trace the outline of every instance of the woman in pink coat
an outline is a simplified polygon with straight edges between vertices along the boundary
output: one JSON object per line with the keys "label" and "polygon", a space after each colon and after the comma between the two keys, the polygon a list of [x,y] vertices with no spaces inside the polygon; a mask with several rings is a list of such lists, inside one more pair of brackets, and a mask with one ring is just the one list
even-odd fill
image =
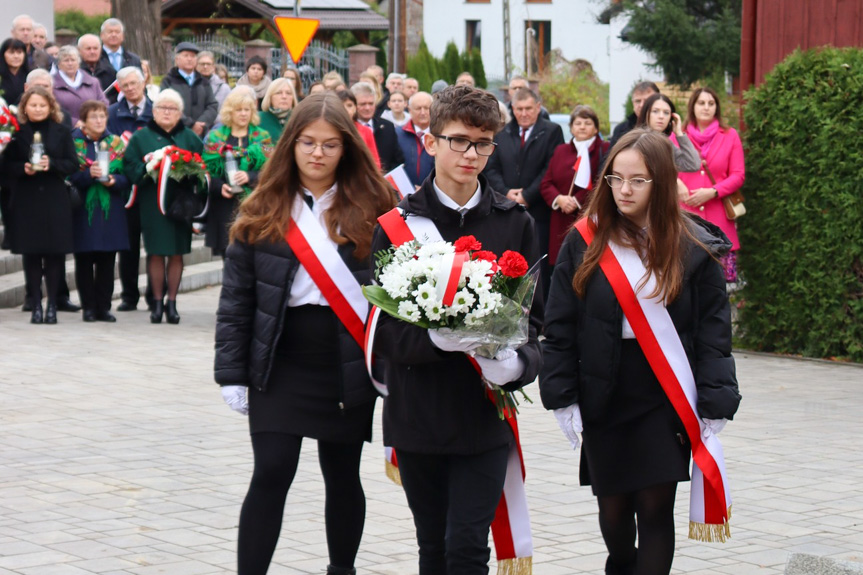
{"label": "woman in pink coat", "polygon": [[[699,88],[694,91],[689,101],[686,131],[690,140],[706,164],[700,171],[679,173],[679,177],[689,190],[680,192],[682,207],[719,226],[732,242],[732,251],[722,259],[727,282],[737,282],[736,253],[740,246],[735,222],[726,217],[722,198],[733,193],[743,185],[745,177],[744,155],[741,141],[737,132],[723,123],[717,94],[711,88]],[[710,179],[711,174],[715,184]]]}

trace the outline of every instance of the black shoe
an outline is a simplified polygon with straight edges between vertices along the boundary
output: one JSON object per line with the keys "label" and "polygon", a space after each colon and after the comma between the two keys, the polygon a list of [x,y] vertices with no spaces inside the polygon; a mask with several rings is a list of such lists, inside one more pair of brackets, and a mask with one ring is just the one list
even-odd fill
{"label": "black shoe", "polygon": [[69,312],[73,312],[73,313],[81,311],[81,306],[77,305],[73,303],[68,299],[62,300],[57,302],[56,309],[58,311]]}
{"label": "black shoe", "polygon": [[31,310],[32,312],[31,319],[30,323],[35,324],[43,324],[43,310],[41,304],[36,307],[36,308]]}
{"label": "black shoe", "polygon": [[168,324],[178,324],[180,321],[180,316],[177,311],[176,306],[176,300],[167,300],[165,308],[166,317]]}
{"label": "black shoe", "polygon": [[34,311],[32,306],[29,302],[25,301],[25,302],[22,306],[21,311],[24,312],[30,312]]}
{"label": "black shoe", "polygon": [[88,323],[97,321],[97,314],[95,310],[84,309],[83,314],[83,321]]}
{"label": "black shoe", "polygon": [[44,324],[57,324],[57,308],[56,304],[48,304],[46,310],[44,318]]}
{"label": "black shoe", "polygon": [[116,317],[109,311],[96,312],[96,319],[101,322],[113,323],[117,321]]}
{"label": "black shoe", "polygon": [[137,304],[125,301],[123,301],[118,305],[117,310],[119,312],[124,312],[133,311],[137,310]]}
{"label": "black shoe", "polygon": [[331,565],[327,565],[327,575],[356,575],[356,568],[344,568]]}
{"label": "black shoe", "polygon": [[156,324],[161,323],[164,311],[164,306],[162,301],[155,301],[152,310],[150,314],[150,322]]}

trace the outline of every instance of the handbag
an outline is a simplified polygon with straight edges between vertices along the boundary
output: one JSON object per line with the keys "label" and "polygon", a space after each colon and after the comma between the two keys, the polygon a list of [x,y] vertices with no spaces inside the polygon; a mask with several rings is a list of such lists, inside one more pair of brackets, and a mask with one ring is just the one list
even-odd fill
{"label": "handbag", "polygon": [[176,188],[175,198],[167,208],[165,213],[166,217],[172,220],[186,224],[191,227],[193,219],[199,216],[204,210],[206,206],[206,198],[196,193],[197,185],[190,188],[184,186]]}
{"label": "handbag", "polygon": [[[734,192],[722,198],[726,218],[733,221],[746,214],[746,208],[744,204],[744,196],[739,189]],[[702,158],[702,167],[705,171],[714,187],[716,186],[716,182],[705,160]]]}
{"label": "handbag", "polygon": [[64,180],[68,193],[71,207],[73,210],[80,208],[83,204],[83,199],[79,189],[73,184],[67,180]]}

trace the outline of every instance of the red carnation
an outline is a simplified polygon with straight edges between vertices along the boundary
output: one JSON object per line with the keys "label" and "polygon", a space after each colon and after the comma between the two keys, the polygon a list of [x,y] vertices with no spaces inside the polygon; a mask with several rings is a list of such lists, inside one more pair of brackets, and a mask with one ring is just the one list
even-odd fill
{"label": "red carnation", "polygon": [[170,158],[172,162],[176,162],[178,161],[180,156],[178,152],[173,152],[170,154]]}
{"label": "red carnation", "polygon": [[472,235],[464,236],[455,241],[454,246],[456,252],[477,251],[482,249],[482,244]]}
{"label": "red carnation", "polygon": [[472,253],[471,259],[476,260],[482,260],[492,262],[496,262],[497,256],[493,252],[486,250],[480,250]]}
{"label": "red carnation", "polygon": [[8,122],[7,116],[3,115],[1,116],[0,117],[0,125],[6,125]]}
{"label": "red carnation", "polygon": [[184,162],[188,163],[191,162],[192,158],[192,157],[191,153],[187,152],[183,153],[183,158]]}
{"label": "red carnation", "polygon": [[498,261],[502,273],[506,276],[516,278],[524,276],[528,269],[527,261],[520,253],[508,250],[504,252],[500,259]]}

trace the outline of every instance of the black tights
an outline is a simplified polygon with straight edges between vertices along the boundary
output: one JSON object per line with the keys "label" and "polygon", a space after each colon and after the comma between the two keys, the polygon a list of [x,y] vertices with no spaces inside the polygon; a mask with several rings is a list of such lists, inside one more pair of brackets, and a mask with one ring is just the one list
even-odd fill
{"label": "black tights", "polygon": [[[261,575],[266,574],[279,537],[287,494],[296,473],[302,442],[301,437],[278,433],[257,433],[251,436],[254,455],[254,473],[240,514],[238,554],[238,575]],[[359,473],[361,455],[363,446],[362,442],[347,444],[318,441],[319,460],[324,480],[326,497],[325,510],[326,533],[330,564],[345,569],[352,568],[357,554],[364,526],[366,504]]]}
{"label": "black tights", "polygon": [[[180,285],[184,266],[182,255],[166,256],[152,255],[148,255],[147,260],[148,264],[148,278],[153,290],[153,294],[154,300],[161,301],[165,295],[164,290],[167,283],[167,299],[175,302]],[[166,258],[167,260],[167,274],[166,271]]]}
{"label": "black tights", "polygon": [[[675,541],[674,522],[674,507],[677,483],[673,482],[653,486],[628,494],[598,497],[600,528],[609,553],[609,560],[605,571],[610,575],[668,575],[672,565]],[[639,539],[636,553],[636,535]]]}
{"label": "black tights", "polygon": [[42,295],[41,286],[44,269],[48,305],[56,305],[58,289],[65,272],[65,254],[36,255],[27,254],[22,256],[27,292],[33,301],[29,302],[34,309],[41,305]]}

